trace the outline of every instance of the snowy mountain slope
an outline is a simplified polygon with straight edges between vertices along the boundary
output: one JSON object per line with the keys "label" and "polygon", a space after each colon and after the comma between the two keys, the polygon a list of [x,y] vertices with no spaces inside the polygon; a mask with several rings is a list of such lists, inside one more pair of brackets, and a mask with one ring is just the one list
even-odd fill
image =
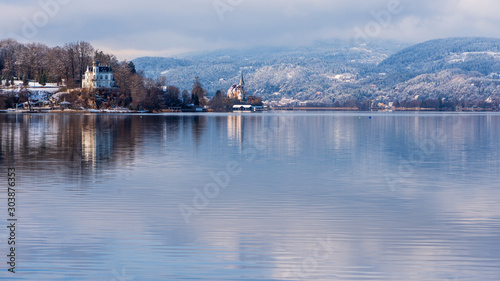
{"label": "snowy mountain slope", "polygon": [[240,72],[243,71],[247,82],[247,90],[252,94],[268,96],[278,92],[284,95],[292,96],[299,92],[315,93],[319,91],[325,91],[339,83],[335,75],[348,73],[355,76],[374,68],[379,63],[406,45],[386,41],[374,42],[369,45],[357,46],[345,41],[335,40],[318,42],[311,46],[292,48],[259,48],[244,50],[223,50],[201,54],[190,54],[177,58],[158,58],[144,57],[133,60],[138,70],[142,70],[149,77],[165,76],[170,84],[175,85],[183,89],[190,89],[195,77],[199,76],[204,87],[208,90],[209,94],[213,94],[220,89],[224,90],[239,81]]}
{"label": "snowy mountain slope", "polygon": [[369,99],[382,101],[412,99],[416,96],[424,98],[477,99],[500,98],[499,84],[500,80],[500,39],[486,38],[450,38],[430,41],[411,46],[389,41],[378,41],[365,45],[356,45],[349,42],[337,40],[317,42],[313,46],[290,48],[260,48],[245,50],[223,50],[201,54],[189,54],[175,58],[139,58],[133,61],[138,69],[143,71],[150,77],[165,76],[170,84],[190,90],[195,77],[199,76],[203,86],[211,96],[219,89],[224,92],[233,84],[238,83],[241,70],[245,74],[247,92],[269,99],[278,99],[289,97],[305,101],[330,104],[334,101],[354,98],[360,100]]}

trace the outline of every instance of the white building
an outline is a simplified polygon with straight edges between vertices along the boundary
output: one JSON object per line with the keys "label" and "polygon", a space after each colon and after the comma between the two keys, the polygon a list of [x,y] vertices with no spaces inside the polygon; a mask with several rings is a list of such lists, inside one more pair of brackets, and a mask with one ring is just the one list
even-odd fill
{"label": "white building", "polygon": [[100,66],[99,61],[94,61],[93,66],[88,68],[83,78],[82,83],[82,88],[90,89],[99,88],[111,88],[115,86],[115,84],[111,67],[105,66]]}
{"label": "white building", "polygon": [[227,93],[227,97],[233,99],[244,100],[246,97],[245,89],[245,85],[243,77],[243,73],[241,73],[240,83],[237,86],[236,84],[231,86]]}

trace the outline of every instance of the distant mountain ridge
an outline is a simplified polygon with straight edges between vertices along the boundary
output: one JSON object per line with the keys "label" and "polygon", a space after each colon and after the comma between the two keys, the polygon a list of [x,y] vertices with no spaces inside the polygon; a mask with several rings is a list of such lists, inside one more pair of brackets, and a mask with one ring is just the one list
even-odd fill
{"label": "distant mountain ridge", "polygon": [[448,69],[461,69],[465,71],[476,71],[486,75],[491,73],[500,69],[500,39],[490,38],[450,38],[433,40],[412,46],[392,55],[383,61],[379,66],[380,69],[388,72],[393,71],[405,72],[415,75],[425,73],[439,72]]}
{"label": "distant mountain ridge", "polygon": [[416,97],[465,98],[483,99],[500,94],[498,75],[500,71],[500,39],[490,38],[450,38],[433,40],[411,46],[393,41],[375,41],[360,45],[349,41],[335,40],[317,42],[311,46],[287,48],[257,48],[245,50],[223,50],[199,54],[190,54],[175,58],[164,58],[142,57],[134,60],[137,69],[143,71],[149,77],[165,76],[171,85],[190,90],[195,77],[199,77],[202,84],[208,91],[209,95],[213,95],[217,90],[225,91],[239,80],[240,71],[244,72],[248,94],[257,95],[269,100],[287,98],[330,104],[335,101],[353,98],[386,101],[393,99],[412,99]]}

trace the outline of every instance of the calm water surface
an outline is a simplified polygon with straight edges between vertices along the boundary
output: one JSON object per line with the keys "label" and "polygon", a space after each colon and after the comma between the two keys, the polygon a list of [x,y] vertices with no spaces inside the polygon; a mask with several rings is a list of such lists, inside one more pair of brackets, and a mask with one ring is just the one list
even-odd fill
{"label": "calm water surface", "polygon": [[[148,115],[0,115],[0,166],[3,172],[0,211],[0,280],[102,280],[106,281],[143,280],[500,280],[500,114],[344,113],[271,113],[258,114]],[[6,167],[15,167],[17,184],[17,274],[7,272],[7,216]]]}

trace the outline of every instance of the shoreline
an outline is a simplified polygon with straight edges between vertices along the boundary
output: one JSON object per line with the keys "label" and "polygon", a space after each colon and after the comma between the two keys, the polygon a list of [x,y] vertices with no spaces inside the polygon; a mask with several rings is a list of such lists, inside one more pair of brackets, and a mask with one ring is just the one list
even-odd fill
{"label": "shoreline", "polygon": [[[439,110],[424,108],[411,108],[383,109],[361,110],[354,108],[323,108],[319,107],[311,108],[302,108],[287,108],[271,109],[264,112],[269,112],[273,111],[278,112],[288,111],[293,112],[307,111],[312,112],[356,112],[360,113],[377,112],[418,112],[441,113],[487,113],[500,112],[498,109],[483,109],[463,108],[459,110]],[[212,113],[261,113],[265,111],[254,112],[238,111],[223,111],[219,112],[210,110],[204,111],[170,111],[152,112],[148,111],[104,110],[74,110],[69,109],[65,110],[36,110],[32,111],[24,110],[0,110],[0,114],[148,114],[155,115],[168,113],[169,114],[197,113],[201,114]]]}

